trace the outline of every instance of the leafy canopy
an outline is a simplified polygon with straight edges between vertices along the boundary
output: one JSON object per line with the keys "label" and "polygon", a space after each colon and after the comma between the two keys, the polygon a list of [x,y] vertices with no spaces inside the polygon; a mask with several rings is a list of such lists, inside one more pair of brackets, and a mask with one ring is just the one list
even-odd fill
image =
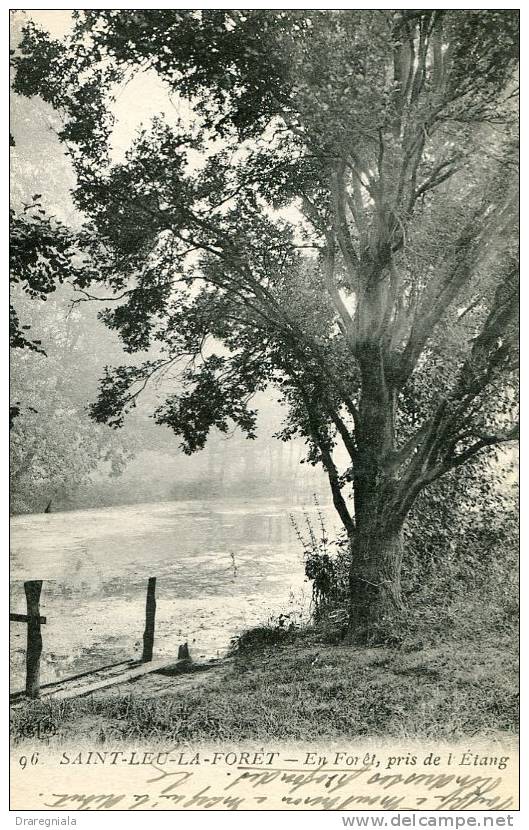
{"label": "leafy canopy", "polygon": [[[75,199],[87,222],[77,241],[85,258],[76,282],[81,298],[104,301],[103,321],[121,335],[126,352],[155,351],[139,365],[108,369],[92,412],[95,419],[118,426],[151,376],[179,368],[177,388],[154,413],[156,420],[173,428],[188,453],[202,447],[212,426],[225,432],[233,421],[252,437],[256,418],[250,402],[255,392],[273,384],[290,409],[282,437],[305,436],[311,460],[325,465],[336,505],[348,530],[355,524],[341,493],[351,479],[360,493],[365,477],[392,479],[392,507],[404,516],[420,489],[483,450],[515,437],[517,272],[516,225],[516,80],[518,13],[507,10],[93,10],[76,13],[73,35],[59,42],[30,23],[14,58],[16,92],[41,96],[63,114],[62,138],[77,172]],[[112,160],[113,99],[137,71],[154,72],[176,102],[188,99],[188,114],[176,120],[161,115],[140,129],[123,161]],[[337,440],[344,445],[349,462],[340,473],[332,453]]]}

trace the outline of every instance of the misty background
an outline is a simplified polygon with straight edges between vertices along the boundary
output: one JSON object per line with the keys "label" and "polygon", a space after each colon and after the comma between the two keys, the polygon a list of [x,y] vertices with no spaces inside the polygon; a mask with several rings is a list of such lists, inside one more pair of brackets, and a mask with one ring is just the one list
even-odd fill
{"label": "misty background", "polygon": [[[150,416],[169,388],[175,389],[175,380],[167,375],[147,388],[135,410],[119,431],[92,422],[86,409],[95,399],[103,367],[141,361],[145,355],[125,355],[117,336],[97,319],[106,303],[89,301],[65,283],[43,301],[13,289],[12,300],[22,324],[31,327],[31,336],[39,340],[46,355],[23,349],[13,350],[11,361],[11,398],[20,411],[14,422],[11,439],[11,509],[14,514],[99,507],[147,502],[203,498],[273,497],[292,504],[311,503],[313,492],[326,501],[327,489],[322,471],[302,462],[306,451],[302,441],[283,442],[272,436],[281,428],[283,412],[274,392],[259,395],[253,404],[259,411],[257,440],[248,440],[237,430],[227,436],[213,430],[203,451],[188,457],[178,449],[178,440],[167,427],[157,426]],[[50,106],[37,97],[30,99],[11,94],[11,131],[15,144],[11,152],[11,197],[13,209],[20,211],[38,194],[44,211],[70,226],[79,226],[83,219],[74,206],[69,192],[76,182],[70,162],[58,139],[59,119]],[[166,119],[181,117],[183,104],[172,99],[159,80],[147,70],[116,91],[113,149],[116,160],[123,156],[141,124],[162,112]],[[22,25],[30,16],[60,36],[69,26],[69,14],[41,12],[20,12],[13,15],[12,44],[16,43]]]}

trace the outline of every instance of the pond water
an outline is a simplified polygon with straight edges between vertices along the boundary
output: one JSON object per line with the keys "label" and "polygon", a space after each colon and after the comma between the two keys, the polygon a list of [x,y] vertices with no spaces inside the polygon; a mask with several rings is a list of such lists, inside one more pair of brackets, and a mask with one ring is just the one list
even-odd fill
{"label": "pond water", "polygon": [[[309,614],[311,588],[304,578],[302,549],[289,517],[302,526],[308,513],[316,528],[318,523],[315,507],[286,506],[283,500],[180,502],[144,504],[58,513],[15,516],[11,522],[11,612],[26,613],[23,581],[42,579],[41,614],[48,618],[42,632],[41,684],[119,660],[141,656],[147,578],[157,576],[157,601],[154,657],[176,657],[179,643],[188,642],[192,658],[199,659],[224,655],[232,637],[281,613],[291,613],[294,620]],[[11,622],[11,674],[13,690],[21,688],[24,682],[26,625]],[[331,508],[322,508],[328,530],[336,526]]]}

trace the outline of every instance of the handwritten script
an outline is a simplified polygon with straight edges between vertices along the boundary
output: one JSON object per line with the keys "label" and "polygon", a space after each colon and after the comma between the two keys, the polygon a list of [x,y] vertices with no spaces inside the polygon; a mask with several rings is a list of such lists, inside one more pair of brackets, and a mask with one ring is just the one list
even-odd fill
{"label": "handwritten script", "polygon": [[[18,769],[13,785],[14,802],[20,806],[58,810],[229,810],[308,809],[341,811],[351,809],[402,810],[498,810],[515,809],[517,805],[517,759],[511,755],[490,757],[490,763],[468,752],[451,753],[435,756],[431,753],[399,755],[371,753],[355,757],[338,752],[327,756],[307,751],[287,760],[283,752],[258,753],[259,763],[247,763],[255,757],[248,753],[234,754],[235,764],[224,753],[185,755],[171,750],[163,753],[130,752],[61,754],[40,764]],[[345,761],[340,767],[331,762],[340,759]]]}

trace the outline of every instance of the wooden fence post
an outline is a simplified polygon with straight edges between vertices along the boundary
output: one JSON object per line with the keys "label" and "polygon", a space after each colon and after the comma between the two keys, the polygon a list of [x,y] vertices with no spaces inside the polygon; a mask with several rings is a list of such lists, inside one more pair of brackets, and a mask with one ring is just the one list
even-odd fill
{"label": "wooden fence post", "polygon": [[42,651],[41,621],[40,612],[40,598],[42,586],[42,580],[24,582],[24,587],[27,605],[27,638],[26,661],[26,695],[31,698],[38,698],[40,690],[40,659]]}
{"label": "wooden fence post", "polygon": [[142,662],[148,662],[152,661],[155,624],[156,602],[155,594],[156,586],[156,577],[151,577],[148,581],[148,585],[146,603],[146,617],[145,628],[143,638],[143,649]]}
{"label": "wooden fence post", "polygon": [[179,645],[178,654],[178,660],[190,660],[190,655],[187,641],[186,643]]}

